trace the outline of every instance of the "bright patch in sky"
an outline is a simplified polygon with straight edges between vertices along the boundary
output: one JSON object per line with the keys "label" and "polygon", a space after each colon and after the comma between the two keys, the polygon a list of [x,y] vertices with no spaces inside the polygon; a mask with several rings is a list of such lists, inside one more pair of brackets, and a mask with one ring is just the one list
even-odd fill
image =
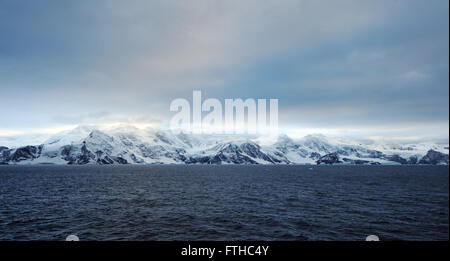
{"label": "bright patch in sky", "polygon": [[167,127],[173,114],[168,107],[174,98],[190,98],[193,90],[201,90],[204,98],[279,99],[279,129],[295,136],[318,133],[336,136],[373,136],[389,138],[416,137],[427,140],[448,141],[449,117],[449,2],[445,0],[362,0],[321,1],[309,0],[287,1],[186,1],[92,1],[88,0],[72,1],[0,1],[0,50],[0,88],[2,108],[0,112],[0,137],[35,134],[46,135],[74,126],[90,124],[101,125],[126,124]]}

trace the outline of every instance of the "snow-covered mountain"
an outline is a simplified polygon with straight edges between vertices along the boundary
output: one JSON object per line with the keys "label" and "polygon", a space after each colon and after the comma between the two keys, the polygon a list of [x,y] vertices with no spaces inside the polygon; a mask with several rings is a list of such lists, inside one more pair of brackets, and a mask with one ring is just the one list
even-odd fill
{"label": "snow-covered mountain", "polygon": [[270,143],[264,142],[261,137],[240,135],[201,135],[181,133],[177,134],[159,129],[140,129],[130,126],[122,126],[106,130],[101,130],[91,126],[80,126],[70,131],[66,131],[53,136],[42,144],[11,148],[0,146],[0,164],[161,164],[369,164],[373,165],[384,164],[449,164],[449,146],[430,143],[410,144],[412,145],[380,143],[363,144],[351,139],[332,138],[321,135],[309,135],[299,139],[293,139],[285,135],[280,135]]}

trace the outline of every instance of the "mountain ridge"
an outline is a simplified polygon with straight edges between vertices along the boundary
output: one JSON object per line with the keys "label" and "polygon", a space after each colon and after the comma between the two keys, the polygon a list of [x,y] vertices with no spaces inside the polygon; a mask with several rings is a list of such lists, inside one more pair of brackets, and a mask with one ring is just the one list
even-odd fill
{"label": "mountain ridge", "polygon": [[293,139],[287,135],[281,134],[269,143],[261,142],[261,137],[240,135],[203,135],[183,133],[176,134],[162,129],[142,129],[126,126],[105,130],[90,126],[80,126],[72,130],[62,132],[53,136],[41,144],[10,148],[0,145],[0,165],[38,164],[66,164],[73,165],[96,164],[244,164],[337,164],[362,165],[399,164],[422,164],[426,165],[449,164],[448,145],[442,145],[429,143],[411,144],[361,144],[355,140],[334,138],[318,134],[314,135],[308,135],[300,139]]}

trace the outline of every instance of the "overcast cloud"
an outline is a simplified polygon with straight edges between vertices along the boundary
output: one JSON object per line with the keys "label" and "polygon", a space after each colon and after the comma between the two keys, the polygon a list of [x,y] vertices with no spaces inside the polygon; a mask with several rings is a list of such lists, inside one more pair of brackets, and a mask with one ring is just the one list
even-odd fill
{"label": "overcast cloud", "polygon": [[0,94],[2,106],[0,113],[0,135],[20,130],[28,131],[92,123],[152,123],[163,124],[170,119],[169,104],[175,98],[190,98],[194,89],[202,91],[205,98],[279,98],[280,127],[298,135],[311,131],[319,131],[327,134],[396,137],[414,137],[448,141],[449,107],[449,2],[445,0],[414,0],[264,1],[41,1],[0,0]]}

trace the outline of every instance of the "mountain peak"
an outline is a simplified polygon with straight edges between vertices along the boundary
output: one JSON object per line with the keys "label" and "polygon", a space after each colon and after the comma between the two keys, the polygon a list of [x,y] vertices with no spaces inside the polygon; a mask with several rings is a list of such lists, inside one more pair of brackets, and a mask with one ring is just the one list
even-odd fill
{"label": "mountain peak", "polygon": [[184,133],[175,134],[169,131],[158,129],[141,129],[128,125],[120,125],[113,128],[98,128],[92,125],[81,125],[72,130],[62,132],[54,136],[39,146],[29,146],[12,149],[5,147],[0,147],[0,164],[36,164],[43,163],[66,164],[151,164],[155,163],[186,164],[316,164],[324,163],[333,164],[448,164],[448,147],[428,143],[424,144],[415,144],[399,146],[389,145],[378,146],[374,143],[361,144],[349,139],[342,139],[330,138],[321,134],[312,134],[298,140],[294,140],[284,133],[276,137],[276,142],[263,142],[262,137],[254,137],[246,135],[204,135]]}

